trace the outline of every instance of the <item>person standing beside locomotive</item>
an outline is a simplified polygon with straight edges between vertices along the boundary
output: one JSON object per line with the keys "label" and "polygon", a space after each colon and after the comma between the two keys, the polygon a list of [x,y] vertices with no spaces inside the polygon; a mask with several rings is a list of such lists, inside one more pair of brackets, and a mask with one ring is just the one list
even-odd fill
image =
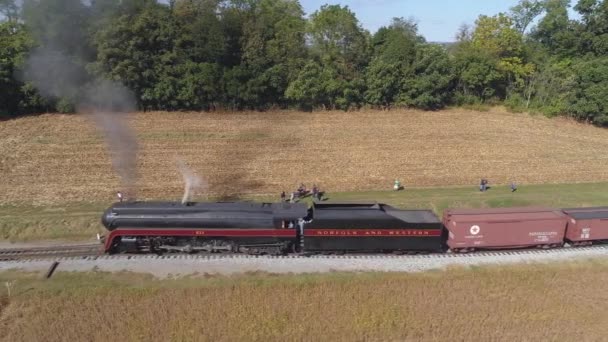
{"label": "person standing beside locomotive", "polygon": [[312,193],[312,195],[313,199],[318,200],[320,200],[319,195],[319,190],[316,184],[313,184]]}

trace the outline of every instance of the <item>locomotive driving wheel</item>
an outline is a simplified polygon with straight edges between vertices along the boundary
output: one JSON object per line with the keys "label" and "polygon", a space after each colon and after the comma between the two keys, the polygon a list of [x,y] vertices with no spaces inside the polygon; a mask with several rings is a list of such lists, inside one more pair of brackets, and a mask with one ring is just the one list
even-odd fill
{"label": "locomotive driving wheel", "polygon": [[291,247],[290,250],[292,253],[296,254],[300,252],[300,248],[299,248],[298,244],[294,243],[292,243],[290,247]]}
{"label": "locomotive driving wheel", "polygon": [[149,248],[150,252],[157,254],[159,256],[161,256],[163,253],[162,248],[161,250],[162,240],[160,237],[154,237],[149,240]]}

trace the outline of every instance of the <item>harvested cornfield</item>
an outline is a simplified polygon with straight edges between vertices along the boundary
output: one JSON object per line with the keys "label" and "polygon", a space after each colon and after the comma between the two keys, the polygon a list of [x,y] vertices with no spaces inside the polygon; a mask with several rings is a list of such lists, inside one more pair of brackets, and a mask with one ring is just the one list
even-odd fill
{"label": "harvested cornfield", "polygon": [[[307,113],[290,111],[223,113],[138,113],[133,116],[132,122],[138,138],[138,197],[143,198],[180,198],[183,191],[182,179],[174,159],[180,158],[209,183],[205,194],[229,198],[244,195],[277,193],[294,189],[301,181],[310,186],[315,182],[328,191],[353,191],[389,188],[396,177],[407,186],[439,186],[476,184],[482,176],[497,184],[514,180],[520,183],[567,183],[608,180],[607,158],[608,130],[563,120],[508,113],[499,109],[483,112],[456,109],[433,112],[411,110]],[[0,204],[24,202],[38,204],[112,200],[120,184],[101,134],[85,116],[49,114],[35,117],[27,117],[0,123],[0,171],[4,179],[0,183]]]}
{"label": "harvested cornfield", "polygon": [[156,280],[137,274],[69,273],[59,272],[49,280],[41,280],[39,274],[0,273],[0,282],[12,284],[10,299],[4,286],[0,290],[0,341],[106,341],[116,339],[131,341],[151,340],[160,341],[604,341],[608,332],[605,285],[608,280],[608,266],[605,260],[586,260],[581,262],[545,265],[539,264],[440,271],[415,274],[378,273],[275,276],[262,274],[233,277],[199,277]]}

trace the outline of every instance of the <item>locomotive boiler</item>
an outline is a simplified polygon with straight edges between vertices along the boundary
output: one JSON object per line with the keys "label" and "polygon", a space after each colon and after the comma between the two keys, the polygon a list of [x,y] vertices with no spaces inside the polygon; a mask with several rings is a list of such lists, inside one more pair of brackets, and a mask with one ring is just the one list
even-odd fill
{"label": "locomotive boiler", "polygon": [[107,252],[153,252],[158,253],[171,251],[190,252],[196,251],[213,252],[238,252],[256,254],[278,254],[297,250],[297,239],[303,220],[308,214],[308,207],[303,204],[277,203],[191,203],[183,204],[179,202],[127,202],[116,203],[104,212],[101,222],[110,232],[105,239],[105,248]]}

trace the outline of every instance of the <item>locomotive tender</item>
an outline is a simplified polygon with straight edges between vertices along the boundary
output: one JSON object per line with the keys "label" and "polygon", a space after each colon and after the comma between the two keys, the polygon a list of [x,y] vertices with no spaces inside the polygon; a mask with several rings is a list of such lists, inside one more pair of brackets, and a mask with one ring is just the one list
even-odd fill
{"label": "locomotive tender", "polygon": [[105,252],[110,253],[151,253],[182,252],[235,253],[279,255],[291,253],[377,253],[468,252],[479,250],[523,248],[529,247],[544,248],[560,247],[567,243],[572,246],[582,246],[608,241],[608,207],[564,209],[545,208],[455,209],[445,210],[442,221],[430,210],[403,210],[381,203],[314,203],[311,208],[301,203],[220,202],[216,203],[191,202],[184,204],[177,202],[126,202],[114,204],[103,213],[102,222],[109,232],[105,239]]}

